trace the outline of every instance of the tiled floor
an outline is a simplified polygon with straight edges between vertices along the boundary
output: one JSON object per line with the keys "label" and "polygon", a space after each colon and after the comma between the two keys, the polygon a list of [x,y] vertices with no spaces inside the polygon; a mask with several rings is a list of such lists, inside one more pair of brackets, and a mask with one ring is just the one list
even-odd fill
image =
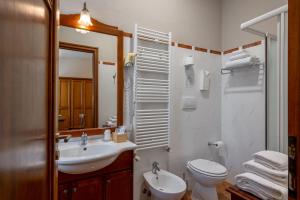
{"label": "tiled floor", "polygon": [[[217,186],[218,198],[220,200],[231,200],[230,195],[227,191],[226,193],[226,188],[230,186],[231,184],[227,182],[224,182],[222,183]],[[192,200],[191,193],[191,191],[188,191],[182,200]]]}

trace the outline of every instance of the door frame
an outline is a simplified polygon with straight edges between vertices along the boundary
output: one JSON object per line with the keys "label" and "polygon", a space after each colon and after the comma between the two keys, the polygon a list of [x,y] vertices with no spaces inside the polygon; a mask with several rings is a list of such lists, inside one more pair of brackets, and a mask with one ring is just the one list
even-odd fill
{"label": "door frame", "polygon": [[49,34],[49,49],[50,49],[48,57],[49,58],[48,65],[48,81],[47,79],[48,87],[48,131],[47,135],[48,141],[47,153],[48,159],[47,157],[48,167],[48,178],[47,176],[49,187],[49,195],[48,193],[49,200],[56,200],[58,199],[57,195],[58,191],[58,178],[56,161],[57,155],[56,142],[55,134],[57,125],[56,120],[56,93],[55,95],[56,89],[56,74],[57,72],[56,65],[58,62],[58,44],[57,29],[59,24],[58,11],[58,0],[44,0],[48,7],[50,15],[50,19],[49,21],[50,25]]}

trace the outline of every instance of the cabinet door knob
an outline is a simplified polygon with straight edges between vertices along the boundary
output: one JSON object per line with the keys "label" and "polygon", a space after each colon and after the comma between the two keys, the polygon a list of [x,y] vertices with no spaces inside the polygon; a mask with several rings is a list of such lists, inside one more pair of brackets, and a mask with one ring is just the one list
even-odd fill
{"label": "cabinet door knob", "polygon": [[67,194],[69,192],[67,191],[69,190],[65,189],[63,190],[64,194]]}
{"label": "cabinet door knob", "polygon": [[73,192],[77,192],[77,188],[75,188],[77,187],[73,188]]}

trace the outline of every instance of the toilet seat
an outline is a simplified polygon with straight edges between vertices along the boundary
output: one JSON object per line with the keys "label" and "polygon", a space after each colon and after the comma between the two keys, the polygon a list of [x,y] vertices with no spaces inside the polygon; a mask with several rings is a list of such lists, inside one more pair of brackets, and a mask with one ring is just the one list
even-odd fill
{"label": "toilet seat", "polygon": [[191,169],[198,172],[211,177],[224,177],[228,175],[227,169],[225,167],[218,163],[212,161],[201,159],[197,159],[195,160],[189,161],[187,164]]}

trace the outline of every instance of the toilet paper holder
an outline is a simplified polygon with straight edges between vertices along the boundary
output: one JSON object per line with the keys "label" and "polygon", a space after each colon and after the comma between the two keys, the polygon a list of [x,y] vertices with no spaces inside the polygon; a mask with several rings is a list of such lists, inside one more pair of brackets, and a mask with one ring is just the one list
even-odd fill
{"label": "toilet paper holder", "polygon": [[223,142],[221,141],[218,141],[214,142],[208,142],[208,146],[213,146],[217,148],[221,147],[222,145],[223,147]]}

